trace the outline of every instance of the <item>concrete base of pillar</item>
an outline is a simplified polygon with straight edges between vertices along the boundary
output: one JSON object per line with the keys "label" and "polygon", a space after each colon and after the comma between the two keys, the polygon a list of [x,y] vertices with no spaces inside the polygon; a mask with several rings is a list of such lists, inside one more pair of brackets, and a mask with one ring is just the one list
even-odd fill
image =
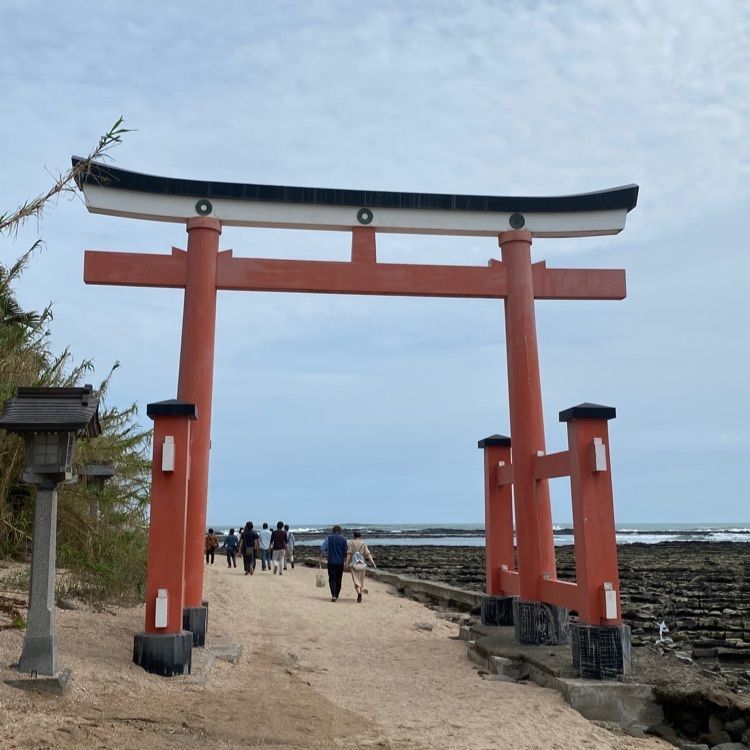
{"label": "concrete base of pillar", "polygon": [[192,651],[193,637],[192,633],[183,630],[180,634],[162,634],[142,633],[136,634],[134,638],[133,661],[147,671],[156,674],[167,676],[190,674],[192,663]]}
{"label": "concrete base of pillar", "polygon": [[570,627],[570,633],[574,668],[578,671],[580,677],[600,680],[613,679],[629,673],[631,666],[631,649],[630,628],[626,625],[593,625],[573,622]]}
{"label": "concrete base of pillar", "polygon": [[29,677],[14,679],[4,679],[3,682],[9,686],[29,691],[59,695],[63,695],[68,685],[71,674],[71,670],[67,669],[58,674],[51,676],[29,678]]}
{"label": "concrete base of pillar", "polygon": [[481,601],[481,621],[482,625],[493,626],[512,626],[514,622],[513,615],[513,604],[515,597],[505,595],[499,596],[493,596],[487,595]]}
{"label": "concrete base of pillar", "polygon": [[31,636],[27,634],[24,639],[21,657],[19,663],[19,671],[24,673],[50,676],[58,674],[57,661],[57,634],[42,636]]}
{"label": "concrete base of pillar", "polygon": [[513,599],[513,621],[516,641],[521,644],[528,645],[564,645],[568,643],[569,633],[569,611],[565,608],[546,603]]}
{"label": "concrete base of pillar", "polygon": [[192,639],[193,646],[200,647],[204,647],[206,638],[208,621],[208,609],[206,605],[199,607],[187,607],[183,609],[183,630],[192,632]]}

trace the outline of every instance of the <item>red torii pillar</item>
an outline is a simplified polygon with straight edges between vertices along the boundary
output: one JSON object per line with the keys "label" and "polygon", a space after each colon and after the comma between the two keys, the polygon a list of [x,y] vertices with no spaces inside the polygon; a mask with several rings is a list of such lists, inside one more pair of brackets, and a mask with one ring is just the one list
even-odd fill
{"label": "red torii pillar", "polygon": [[[488,596],[482,602],[483,624],[514,625],[518,641],[531,644],[565,644],[569,639],[568,609],[577,610],[580,620],[572,627],[574,665],[584,677],[611,677],[629,671],[630,651],[629,630],[621,624],[619,605],[619,582],[609,455],[607,420],[615,417],[615,409],[587,403],[560,413],[560,420],[568,422],[569,451],[546,454],[534,305],[534,270],[530,257],[531,234],[515,230],[499,235],[503,263],[508,269],[508,290],[505,300],[511,439],[496,434],[479,442],[485,461],[486,575]],[[576,582],[557,581],[548,479],[570,475],[574,525]],[[513,547],[513,510],[517,540],[517,567]]]}
{"label": "red torii pillar", "polygon": [[147,413],[154,421],[151,499],[146,587],[146,605],[144,631],[134,636],[133,662],[150,672],[167,676],[191,673],[193,633],[183,628],[184,614],[184,564],[186,552],[185,534],[188,512],[187,503],[190,462],[191,427],[197,424],[195,405],[175,399],[147,405]]}
{"label": "red torii pillar", "polygon": [[478,446],[484,453],[485,502],[485,588],[487,595],[481,600],[481,620],[484,625],[513,625],[512,596],[503,596],[507,591],[502,579],[503,573],[516,570],[514,535],[513,491],[511,482],[498,482],[501,473],[511,469],[511,438],[496,434],[479,441]]}
{"label": "red torii pillar", "polygon": [[[480,441],[478,445],[484,449],[485,477],[486,591],[489,596],[482,601],[482,621],[486,624],[513,624],[511,595],[516,595],[526,602],[544,602],[540,587],[541,581],[556,579],[554,540],[548,480],[535,477],[535,461],[538,454],[546,453],[540,371],[534,306],[535,294],[535,268],[531,261],[532,234],[528,231],[515,230],[502,233],[498,236],[503,266],[507,269],[507,291],[504,302],[511,438],[495,435]],[[514,552],[513,526],[514,507],[517,542],[517,562]],[[539,269],[546,271],[543,262]]]}
{"label": "red torii pillar", "polygon": [[508,270],[508,293],[505,299],[505,318],[510,420],[513,462],[513,485],[515,500],[520,580],[518,593],[522,599],[540,601],[539,581],[544,577],[556,578],[556,570],[553,529],[548,481],[534,479],[534,461],[537,453],[546,451],[544,429],[541,384],[534,305],[534,287],[530,249],[532,241],[531,232],[517,230],[499,234],[499,242],[502,252],[502,261]]}
{"label": "red torii pillar", "polygon": [[[190,452],[191,464],[187,500],[187,522],[185,534],[183,628],[193,633],[193,646],[204,646],[207,627],[207,604],[203,600],[204,565],[203,558],[207,508],[215,341],[217,276],[221,223],[215,218],[194,217],[186,221],[188,237],[187,252],[173,247],[171,255],[148,255],[133,253],[86,252],[84,274],[86,283],[177,288],[184,288],[183,319],[177,394],[179,400],[195,405],[200,417],[192,427]],[[231,250],[223,254],[231,257]]]}
{"label": "red torii pillar", "polygon": [[215,218],[192,218],[187,221],[188,238],[183,318],[177,398],[196,405],[200,418],[193,427],[191,449],[192,463],[188,488],[185,566],[184,628],[193,632],[193,645],[204,646],[207,627],[207,606],[203,601],[204,563],[203,556],[206,525],[211,436],[211,427],[216,316],[216,279],[221,223]]}

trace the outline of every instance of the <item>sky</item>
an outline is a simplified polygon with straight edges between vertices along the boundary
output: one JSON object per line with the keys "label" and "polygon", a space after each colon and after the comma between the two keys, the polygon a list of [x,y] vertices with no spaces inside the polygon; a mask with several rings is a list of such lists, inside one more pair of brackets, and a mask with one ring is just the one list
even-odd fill
{"label": "sky", "polygon": [[[74,153],[85,155],[120,114],[131,131],[111,154],[116,167],[158,175],[236,182],[487,195],[561,195],[638,183],[641,197],[623,232],[615,237],[536,240],[531,253],[551,267],[625,268],[629,296],[622,302],[539,301],[536,310],[548,451],[567,448],[559,411],[585,401],[617,407],[617,418],[609,424],[617,522],[749,522],[747,470],[750,453],[750,351],[747,304],[750,270],[744,226],[750,194],[750,3],[736,0],[705,2],[486,2],[466,0],[330,2],[105,2],[5,0],[0,35],[0,213],[44,191]],[[223,292],[219,293],[208,520],[216,524],[245,521],[421,523],[483,521],[483,463],[476,441],[492,433],[510,434],[502,301]],[[109,404],[138,403],[146,426],[145,404],[176,396],[182,291],[85,286],[81,280],[84,249],[166,253],[187,243],[183,226],[88,214],[80,196],[66,196],[12,241],[2,238],[0,262],[11,262],[39,236],[46,241],[17,287],[19,299],[28,310],[54,303],[52,346],[95,361],[95,384],[119,361],[108,397]],[[351,240],[347,233],[228,228],[220,245],[237,256],[347,260]],[[483,264],[500,253],[492,238],[445,238],[387,235],[378,238],[378,260],[388,262]],[[552,481],[554,520],[571,520],[568,480]]]}

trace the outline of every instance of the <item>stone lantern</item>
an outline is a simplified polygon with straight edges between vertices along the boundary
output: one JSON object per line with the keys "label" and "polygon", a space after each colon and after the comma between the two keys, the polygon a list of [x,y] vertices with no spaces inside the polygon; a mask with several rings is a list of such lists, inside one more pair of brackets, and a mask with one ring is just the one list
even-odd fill
{"label": "stone lantern", "polygon": [[23,436],[26,446],[26,463],[22,477],[23,481],[37,487],[34,526],[28,618],[19,670],[32,675],[53,676],[57,674],[57,637],[54,627],[54,598],[56,555],[57,488],[62,483],[74,483],[78,480],[72,461],[75,442],[78,437],[94,437],[102,433],[98,415],[98,399],[93,396],[91,384],[80,388],[18,388],[18,395],[5,401],[0,423],[0,428]]}
{"label": "stone lantern", "polygon": [[112,478],[114,474],[112,466],[106,463],[96,463],[92,464],[85,464],[79,467],[78,472],[79,476],[85,477],[86,484],[90,486],[94,491],[91,495],[90,504],[90,517],[92,521],[97,521],[99,516],[99,504],[104,487],[105,482]]}

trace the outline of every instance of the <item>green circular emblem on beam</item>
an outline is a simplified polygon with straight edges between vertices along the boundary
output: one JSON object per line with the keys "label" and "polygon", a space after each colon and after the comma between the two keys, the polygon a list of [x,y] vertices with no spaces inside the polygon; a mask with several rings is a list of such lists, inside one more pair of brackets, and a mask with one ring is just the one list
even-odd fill
{"label": "green circular emblem on beam", "polygon": [[513,213],[509,218],[509,222],[510,226],[514,229],[522,229],[525,225],[525,218],[522,214],[518,213]]}
{"label": "green circular emblem on beam", "polygon": [[211,214],[213,209],[212,203],[206,199],[201,199],[196,202],[195,206],[195,210],[198,215],[203,216],[207,216]]}
{"label": "green circular emblem on beam", "polygon": [[370,209],[364,208],[360,208],[357,213],[356,216],[358,222],[363,225],[367,225],[371,223],[374,217],[373,213]]}

